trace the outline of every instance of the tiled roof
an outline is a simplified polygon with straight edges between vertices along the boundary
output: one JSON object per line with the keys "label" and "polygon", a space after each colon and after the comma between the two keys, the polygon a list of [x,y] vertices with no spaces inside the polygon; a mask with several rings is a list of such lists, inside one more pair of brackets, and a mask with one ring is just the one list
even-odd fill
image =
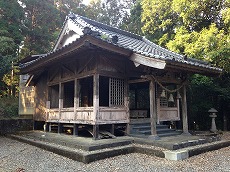
{"label": "tiled roof", "polygon": [[113,27],[100,23],[82,16],[77,15],[72,13],[68,17],[77,25],[83,29],[88,26],[92,31],[97,31],[103,35],[110,37],[117,35],[118,39],[117,45],[126,49],[129,49],[136,53],[141,54],[148,57],[157,58],[164,60],[170,60],[179,62],[192,65],[221,71],[221,69],[214,67],[213,67],[207,63],[207,62],[191,58],[188,58],[184,56],[164,48],[150,41],[144,37],[138,35]]}
{"label": "tiled roof", "polygon": [[[213,70],[221,72],[223,70],[222,69],[214,67],[213,67],[206,62],[200,60],[189,58],[164,48],[150,41],[144,37],[113,27],[100,23],[82,16],[71,13],[71,14],[68,15],[67,20],[73,21],[72,22],[83,30],[87,27],[87,28],[100,34],[99,40],[100,39],[101,39],[108,42],[120,47],[130,50],[135,53],[143,55],[148,57],[155,58],[167,61],[177,62],[179,63],[186,64],[199,67]],[[60,49],[58,49],[54,51],[45,55],[41,56],[37,59],[21,65],[22,68],[28,66],[36,61],[40,60],[43,58],[60,50]],[[111,41],[111,39],[115,36],[118,38],[116,42]],[[62,49],[66,47],[67,46],[65,46],[61,48]]]}

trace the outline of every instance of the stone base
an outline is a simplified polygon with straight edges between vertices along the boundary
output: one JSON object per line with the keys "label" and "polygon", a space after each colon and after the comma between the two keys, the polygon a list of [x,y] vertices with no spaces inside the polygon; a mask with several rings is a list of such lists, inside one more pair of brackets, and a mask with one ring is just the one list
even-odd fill
{"label": "stone base", "polygon": [[150,140],[160,140],[160,137],[157,135],[151,135],[147,138]]}
{"label": "stone base", "polygon": [[189,154],[187,150],[183,150],[179,151],[164,151],[165,157],[166,159],[173,160],[180,160],[187,159],[189,156]]}
{"label": "stone base", "polygon": [[181,135],[184,136],[190,136],[192,135],[188,132],[185,133],[184,131]]}

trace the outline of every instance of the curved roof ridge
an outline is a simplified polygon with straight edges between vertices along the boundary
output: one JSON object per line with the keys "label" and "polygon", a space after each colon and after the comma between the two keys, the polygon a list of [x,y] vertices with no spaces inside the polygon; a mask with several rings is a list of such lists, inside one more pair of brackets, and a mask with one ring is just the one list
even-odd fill
{"label": "curved roof ridge", "polygon": [[137,35],[133,33],[126,31],[123,30],[116,27],[112,27],[106,24],[93,20],[83,16],[77,15],[79,14],[75,14],[73,15],[77,16],[83,20],[88,23],[95,27],[95,26],[99,27],[115,32],[122,34],[126,36],[128,36],[133,38],[140,39],[141,41],[142,37],[142,36]]}

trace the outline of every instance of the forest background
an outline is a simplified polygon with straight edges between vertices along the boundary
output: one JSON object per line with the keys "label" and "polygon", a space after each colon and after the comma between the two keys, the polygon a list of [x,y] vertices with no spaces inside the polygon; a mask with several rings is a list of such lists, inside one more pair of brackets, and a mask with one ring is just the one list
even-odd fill
{"label": "forest background", "polygon": [[40,54],[50,52],[62,27],[63,22],[70,11],[97,21],[135,33],[144,36],[163,47],[187,56],[203,60],[210,62],[214,66],[223,68],[223,75],[214,78],[197,75],[193,75],[190,79],[190,84],[188,90],[188,102],[189,128],[196,130],[209,130],[211,122],[207,112],[212,106],[218,110],[217,124],[217,128],[221,130],[230,130],[230,0],[93,0],[87,5],[83,4],[81,0],[0,0],[0,117],[12,117],[18,115],[18,92],[19,76],[17,75],[18,69],[16,65],[18,61],[32,54]]}

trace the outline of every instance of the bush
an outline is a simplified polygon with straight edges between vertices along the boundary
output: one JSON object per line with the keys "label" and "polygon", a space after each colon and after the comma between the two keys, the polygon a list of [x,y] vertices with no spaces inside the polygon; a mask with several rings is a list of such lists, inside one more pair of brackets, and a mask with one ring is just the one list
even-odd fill
{"label": "bush", "polygon": [[7,118],[18,117],[18,98],[14,97],[2,97],[4,98],[0,98],[0,118]]}

